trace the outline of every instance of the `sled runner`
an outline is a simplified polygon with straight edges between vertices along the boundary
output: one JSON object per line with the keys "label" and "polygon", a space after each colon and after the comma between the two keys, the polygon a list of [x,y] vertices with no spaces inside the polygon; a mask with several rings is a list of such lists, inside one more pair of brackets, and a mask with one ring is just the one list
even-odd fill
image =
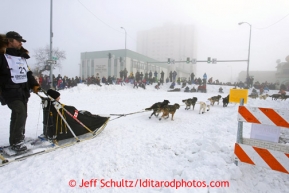
{"label": "sled runner", "polygon": [[58,149],[61,149],[69,147],[75,145],[79,144],[85,141],[90,140],[94,138],[103,130],[106,125],[106,122],[102,127],[102,128],[98,130],[95,134],[96,135],[92,135],[89,133],[79,136],[78,137],[79,141],[77,141],[73,138],[66,139],[64,140],[59,140],[57,144],[53,144],[52,142],[46,140],[34,139],[34,140],[39,142],[32,144],[29,142],[25,143],[26,146],[27,144],[28,150],[24,152],[20,152],[14,155],[8,155],[5,150],[5,148],[10,148],[9,146],[2,148],[0,146],[0,151],[1,153],[0,158],[1,162],[0,163],[0,167],[4,166],[10,163],[12,163],[16,161],[21,161],[33,156],[40,155],[52,152]]}

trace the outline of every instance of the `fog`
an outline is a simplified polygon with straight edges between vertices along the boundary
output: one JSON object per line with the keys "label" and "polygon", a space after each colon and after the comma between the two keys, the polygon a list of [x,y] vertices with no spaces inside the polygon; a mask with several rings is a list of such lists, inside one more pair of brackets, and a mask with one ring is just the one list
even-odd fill
{"label": "fog", "polygon": [[[148,30],[167,24],[182,24],[195,26],[195,45],[197,49],[196,55],[197,60],[205,60],[209,57],[219,60],[246,60],[248,56],[249,36],[250,26],[246,24],[238,25],[239,22],[249,22],[252,26],[251,42],[250,71],[271,71],[276,70],[276,60],[284,61],[286,56],[289,55],[288,49],[289,35],[289,0],[283,0],[201,0],[120,0],[53,0],[53,46],[65,51],[67,59],[62,64],[61,74],[69,77],[79,75],[80,53],[85,52],[121,49],[125,48],[125,37],[124,30],[119,27],[124,27],[127,32],[127,49],[137,52],[137,31]],[[10,31],[15,31],[21,34],[27,41],[23,46],[29,50],[32,57],[35,50],[49,45],[50,35],[50,0],[30,0],[26,1],[16,0],[1,0],[1,34]],[[214,64],[198,63],[196,75],[201,77],[205,71],[209,77],[225,81],[236,80],[235,76],[241,71],[246,71],[247,63],[243,62],[227,63]],[[32,68],[35,61],[33,56],[28,62]]]}

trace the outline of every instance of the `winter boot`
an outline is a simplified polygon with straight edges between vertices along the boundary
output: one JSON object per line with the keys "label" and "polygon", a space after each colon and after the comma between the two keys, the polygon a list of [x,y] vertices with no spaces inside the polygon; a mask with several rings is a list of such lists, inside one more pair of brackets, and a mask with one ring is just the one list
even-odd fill
{"label": "winter boot", "polygon": [[22,141],[18,143],[13,145],[11,149],[17,152],[20,152],[28,150],[27,149],[26,144],[25,146],[24,141]]}

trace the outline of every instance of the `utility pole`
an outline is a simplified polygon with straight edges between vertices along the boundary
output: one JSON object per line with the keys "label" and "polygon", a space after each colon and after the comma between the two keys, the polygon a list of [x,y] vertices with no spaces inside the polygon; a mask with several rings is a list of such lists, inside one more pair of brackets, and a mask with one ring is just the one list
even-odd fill
{"label": "utility pole", "polygon": [[250,80],[249,71],[250,57],[250,51],[251,37],[251,28],[252,28],[251,24],[250,24],[247,22],[240,22],[239,25],[245,24],[244,23],[249,25],[250,26],[249,41],[248,55],[247,64],[247,78],[246,79],[247,85],[249,88],[249,81],[250,83],[249,78]]}
{"label": "utility pole", "polygon": [[[49,60],[51,61],[52,59],[52,39],[53,35],[52,28],[52,11],[53,5],[52,7],[53,0],[49,0],[51,1],[50,6],[50,47]],[[51,82],[50,87],[53,88],[53,65],[51,62],[50,66],[50,80]]]}
{"label": "utility pole", "polygon": [[123,29],[124,29],[125,33],[125,69],[126,67],[126,43],[127,39],[126,41],[127,37],[127,33],[124,27],[120,27]]}

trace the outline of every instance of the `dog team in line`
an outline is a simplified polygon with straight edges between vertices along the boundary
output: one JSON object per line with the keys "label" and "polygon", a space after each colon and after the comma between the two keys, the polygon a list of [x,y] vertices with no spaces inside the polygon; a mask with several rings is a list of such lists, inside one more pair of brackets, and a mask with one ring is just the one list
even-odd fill
{"label": "dog team in line", "polygon": [[289,95],[286,95],[286,91],[282,89],[280,89],[280,91],[276,94],[268,95],[267,93],[262,95],[260,94],[259,96],[257,90],[255,89],[253,89],[251,94],[247,96],[254,99],[258,98],[266,100],[268,98],[266,97],[271,97],[273,101],[274,100],[280,99],[283,100],[287,100],[285,99],[289,98]]}
{"label": "dog team in line", "polygon": [[[157,118],[160,113],[162,113],[162,116],[158,119],[160,120],[169,118],[170,113],[171,115],[171,120],[173,120],[176,110],[180,108],[180,106],[177,102],[173,105],[169,105],[169,100],[165,100],[162,102],[158,102],[154,104],[150,107],[145,109],[147,111],[153,111],[151,115],[149,117],[150,119],[153,115]],[[197,102],[197,97],[190,98],[188,99],[182,100],[183,103],[185,103],[185,110],[188,110],[192,108],[194,110],[195,105],[198,104],[200,105],[199,114],[204,114],[205,112],[210,110],[210,106],[214,106],[215,103],[218,103],[219,106],[219,101],[222,97],[221,95],[217,95],[210,98],[205,102],[201,101]],[[227,107],[227,106],[229,102],[229,94],[227,97],[223,98],[223,107]]]}

